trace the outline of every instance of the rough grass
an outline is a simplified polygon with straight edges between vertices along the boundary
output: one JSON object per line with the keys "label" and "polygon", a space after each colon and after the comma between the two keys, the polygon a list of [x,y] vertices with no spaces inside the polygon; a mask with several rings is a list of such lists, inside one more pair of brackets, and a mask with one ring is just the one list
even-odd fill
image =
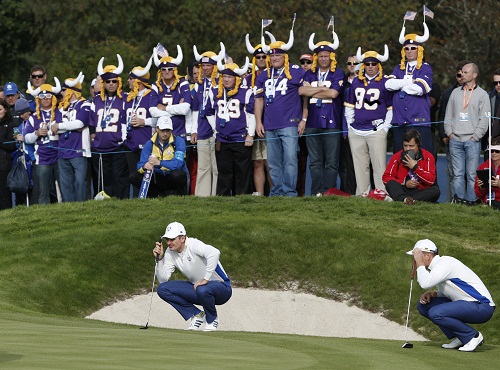
{"label": "rough grass", "polygon": [[[244,196],[233,198],[214,198],[176,197],[152,200],[103,201],[45,206],[22,207],[0,212],[0,312],[27,312],[82,317],[117,299],[149,290],[154,263],[151,252],[155,241],[170,221],[178,220],[186,226],[188,234],[215,246],[222,251],[222,262],[235,286],[279,289],[293,285],[300,289],[333,299],[349,300],[353,304],[374,312],[381,312],[389,319],[404,324],[410,283],[411,258],[405,254],[419,238],[430,238],[439,246],[441,254],[455,256],[471,267],[483,280],[498,303],[500,296],[498,280],[500,270],[498,222],[500,213],[486,208],[470,208],[448,204],[419,204],[410,208],[402,204],[380,202],[367,199],[335,197],[283,198],[265,198]],[[419,316],[413,307],[409,322],[413,329],[433,340],[443,340],[443,335],[431,324]],[[489,344],[500,344],[500,319],[495,315],[489,323],[479,326]],[[415,282],[413,292],[414,304],[422,291]]]}

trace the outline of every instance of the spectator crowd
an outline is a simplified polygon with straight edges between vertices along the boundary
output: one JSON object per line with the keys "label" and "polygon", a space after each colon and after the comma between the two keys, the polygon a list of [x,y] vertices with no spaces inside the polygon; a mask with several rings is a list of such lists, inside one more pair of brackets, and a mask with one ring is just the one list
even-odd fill
{"label": "spectator crowd", "polygon": [[[457,61],[455,83],[442,92],[439,83],[433,80],[432,66],[425,61],[424,44],[430,36],[424,20],[422,35],[406,33],[404,25],[399,36],[401,60],[393,69],[383,66],[390,56],[387,44],[382,51],[356,49],[341,62],[336,53],[341,40],[333,30],[330,40],[316,41],[314,32],[309,38],[308,50],[301,53],[297,65],[290,60],[289,52],[294,45],[293,26],[287,41],[280,41],[266,31],[254,46],[247,34],[244,44],[251,57],[237,65],[227,53],[222,42],[218,51],[200,51],[193,45],[193,58],[184,76],[179,67],[184,59],[183,49],[178,45],[173,56],[159,43],[143,65],[130,68],[125,89],[122,77],[125,66],[119,53],[111,60],[99,59],[88,93],[83,90],[85,76],[77,71],[71,76],[50,76],[42,65],[32,67],[26,85],[7,81],[0,92],[0,210],[14,205],[82,201],[90,199],[169,196],[167,195],[226,196],[245,194],[277,196],[304,196],[306,192],[318,196],[331,193],[375,197],[412,204],[423,201],[435,203],[444,190],[450,202],[471,205],[487,202],[498,209],[500,202],[500,69],[494,70],[492,91],[487,92],[476,83],[481,69],[472,61]],[[7,183],[10,171],[20,159],[30,177],[29,192],[13,194]],[[439,142],[446,152],[448,189],[438,189],[436,163],[438,148]],[[388,137],[392,138],[393,155],[387,163]],[[304,189],[308,163],[312,188]],[[141,190],[146,177],[149,181],[147,194]],[[478,177],[478,166],[486,176]]]}

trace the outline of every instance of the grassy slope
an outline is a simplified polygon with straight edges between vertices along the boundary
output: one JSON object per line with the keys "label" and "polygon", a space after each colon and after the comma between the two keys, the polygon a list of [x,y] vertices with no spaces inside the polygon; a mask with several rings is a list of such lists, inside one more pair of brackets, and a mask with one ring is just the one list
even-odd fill
{"label": "grassy slope", "polygon": [[[45,207],[19,208],[0,212],[0,312],[30,312],[81,317],[118,298],[149,289],[154,265],[151,255],[152,245],[169,221],[178,220],[186,225],[188,233],[220,248],[222,252],[222,262],[236,285],[278,288],[291,281],[299,282],[301,288],[327,297],[338,298],[350,297],[353,303],[373,311],[383,311],[386,317],[404,324],[410,279],[411,258],[404,254],[418,239],[428,237],[437,242],[442,255],[453,255],[469,265],[482,278],[497,302],[500,296],[498,280],[500,235],[496,231],[500,214],[487,209],[462,207],[451,205],[418,205],[410,209],[404,205],[372,201],[367,199],[339,198],[270,199],[251,197],[202,199],[193,197],[156,200],[112,201],[56,205]],[[434,340],[443,340],[442,334],[412,309],[410,324],[414,329]],[[500,344],[500,320],[496,314],[492,321],[479,327],[490,344]],[[415,283],[413,303],[422,291]]]}

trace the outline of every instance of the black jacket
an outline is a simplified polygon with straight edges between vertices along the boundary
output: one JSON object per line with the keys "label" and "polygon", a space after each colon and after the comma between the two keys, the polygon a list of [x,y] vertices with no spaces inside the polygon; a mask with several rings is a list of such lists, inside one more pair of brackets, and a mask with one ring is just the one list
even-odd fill
{"label": "black jacket", "polygon": [[17,150],[15,140],[13,137],[14,129],[14,125],[12,121],[1,120],[0,123],[0,170],[10,170],[12,165],[11,153]]}

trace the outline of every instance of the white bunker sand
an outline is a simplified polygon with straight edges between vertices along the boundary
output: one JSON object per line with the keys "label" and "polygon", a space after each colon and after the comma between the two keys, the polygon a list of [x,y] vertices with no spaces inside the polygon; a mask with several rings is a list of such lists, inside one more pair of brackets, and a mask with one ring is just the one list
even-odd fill
{"label": "white bunker sand", "polygon": [[[350,337],[384,339],[405,340],[405,327],[386,319],[379,314],[372,313],[353,306],[308,294],[289,291],[273,291],[253,289],[233,288],[232,298],[225,304],[217,307],[220,322],[219,330],[226,331],[268,332],[272,333],[293,334],[332,337]],[[151,294],[145,294],[115,303],[104,308],[86,317],[91,319],[142,326],[146,324],[148,314]],[[155,292],[153,296],[151,315],[148,326],[177,329],[185,329],[188,324],[175,309],[165,302],[161,300]],[[424,341],[427,339],[408,328],[408,341]]]}

